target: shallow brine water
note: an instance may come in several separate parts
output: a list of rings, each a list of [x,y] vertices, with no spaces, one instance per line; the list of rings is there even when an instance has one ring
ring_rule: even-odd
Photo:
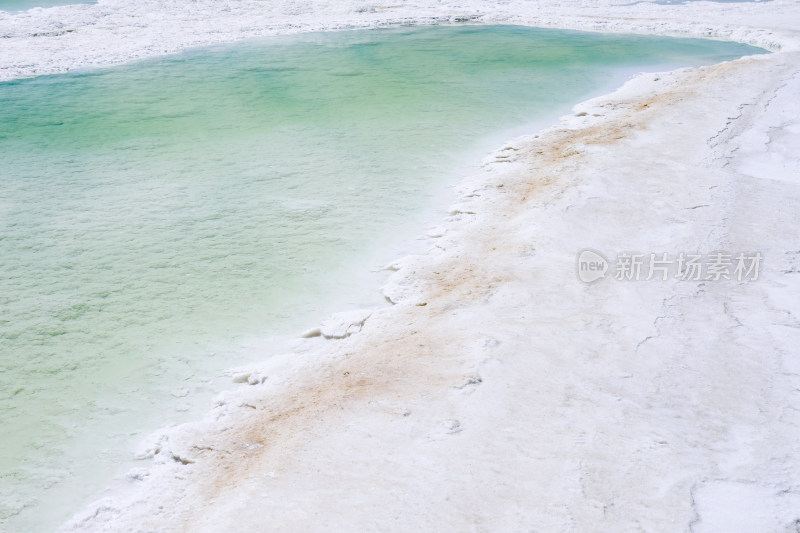
[[[85,4],[96,3],[96,0],[0,0],[0,11],[17,12],[25,11],[35,8],[47,8],[51,7],[75,4]]]
[[[210,379],[254,356],[240,347],[249,339],[292,333],[312,325],[338,306],[365,303],[349,293],[368,270],[370,255],[424,210],[457,168],[489,148],[486,139],[567,110],[569,105],[639,69],[707,64],[758,52],[746,46],[719,42],[589,34],[511,27],[460,26],[311,34],[208,49],[126,66],[0,84],[0,428],[0,525],[11,531],[50,531],[110,478],[129,455],[130,445],[158,425],[179,421],[209,406]]]

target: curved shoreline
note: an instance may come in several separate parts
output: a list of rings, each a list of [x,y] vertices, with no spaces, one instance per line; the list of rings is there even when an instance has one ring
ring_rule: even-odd
[[[653,245],[653,228],[678,225],[669,242],[692,249],[735,242],[719,234],[738,186],[719,163],[738,136],[728,132],[736,98],[755,102],[787,97],[775,87],[787,70],[775,69],[773,56],[753,56],[719,65],[637,77],[612,94],[577,105],[575,114],[536,136],[517,138],[488,157],[483,171],[459,185],[461,198],[427,253],[398,262],[385,292],[397,305],[370,313],[357,335],[334,341],[311,338],[303,353],[285,354],[240,372],[238,379],[250,383],[223,394],[207,419],[155,434],[139,453],[153,465],[130,473],[126,483],[64,525],[63,531],[229,531],[275,529],[391,530],[430,529],[446,515],[449,530],[485,527],[491,530],[652,530],[682,524],[693,531],[717,531],[729,516],[746,525],[753,521],[729,494],[744,491],[752,507],[772,510],[769,525],[790,524],[799,498],[800,469],[789,459],[796,450],[798,415],[782,412],[798,383],[798,376],[784,372],[792,340],[768,334],[777,306],[753,313],[753,302],[776,298],[775,289],[788,278],[777,266],[766,272],[762,285],[664,284],[581,284],[574,276],[574,252],[589,245],[600,248]],[[765,239],[756,228],[734,239],[739,246],[786,246],[784,234]],[[711,115],[675,141],[684,128],[675,121],[700,103]],[[762,362],[749,346],[723,334],[737,322],[748,342],[761,342],[773,356]],[[743,72],[760,71],[759,92],[738,85]],[[764,223],[798,215],[760,211]],[[626,227],[633,214],[648,223],[639,231]],[[703,332],[710,328],[723,336],[707,347]],[[671,181],[670,195],[659,203],[653,195]],[[665,135],[674,137],[653,153],[646,150]],[[775,397],[764,397],[755,392],[768,383]],[[729,136],[712,147],[695,141]],[[718,448],[737,434],[736,446]],[[725,376],[709,388],[711,376]]]
[[[614,93],[576,105],[576,115],[537,135],[517,138],[489,157],[484,171],[459,185],[462,198],[427,254],[399,262],[385,292],[396,305],[369,315],[359,334],[337,341],[309,340],[304,353],[275,357],[239,376],[256,384],[226,393],[208,419],[156,435],[139,455],[155,459],[152,468],[131,473],[124,489],[91,506],[66,525],[64,531],[117,531],[145,527],[195,531],[257,530],[265,525],[256,509],[269,509],[268,528],[306,526],[316,517],[329,527],[357,524],[367,530],[433,526],[443,507],[452,529],[539,527],[549,530],[582,530],[600,525],[628,530],[677,522],[697,532],[713,520],[731,491],[751,490],[747,497],[769,508],[773,492],[785,491],[778,515],[797,503],[797,466],[771,463],[766,457],[798,451],[790,439],[797,415],[775,413],[789,401],[797,377],[784,376],[792,339],[768,334],[780,309],[774,286],[798,284],[776,269],[755,287],[637,286],[630,290],[602,285],[586,287],[574,280],[572,253],[582,246],[652,246],[654,241],[690,247],[724,242],[791,249],[791,230],[764,238],[755,230],[765,221],[792,222],[792,214],[762,210],[742,217],[752,231],[727,224],[742,191],[735,153],[746,147],[742,136],[776,127],[764,102],[783,97],[798,66],[796,34],[777,38],[758,28],[739,34],[783,52],[702,68],[636,78]],[[708,351],[700,341],[707,328],[722,335],[732,327],[746,327],[745,341],[758,341],[779,357],[761,369],[744,342],[723,338],[714,349],[727,354],[699,361],[673,353],[679,345],[690,355]],[[593,31],[633,31],[629,26],[594,20],[539,20],[543,24],[586,24]],[[751,394],[762,414],[754,413],[736,392],[761,390],[752,383],[769,384],[777,397],[766,402]],[[696,445],[734,438],[753,458],[749,464],[739,450],[698,450]],[[723,375],[722,391],[709,390],[697,376]],[[636,216],[647,219],[650,230],[620,231]],[[486,512],[492,501],[507,502],[505,516],[491,518]],[[681,22],[667,22],[638,30],[678,32]],[[298,503],[299,510],[284,512],[276,493]],[[692,112],[702,114],[687,130],[676,123]],[[730,376],[731,356],[748,371]],[[759,443],[758,426],[771,433],[772,443]],[[636,358],[644,346],[655,354],[647,362]],[[520,354],[537,354],[535,372]],[[703,36],[698,23],[681,36]],[[615,302],[635,303],[636,317]],[[370,482],[376,495],[353,491]],[[737,30],[723,27],[712,36],[735,35]],[[451,491],[457,503],[436,496]],[[722,456],[729,463],[706,467]],[[680,437],[689,431],[694,447]],[[479,472],[489,464],[496,475]],[[271,495],[256,494],[269,484]],[[685,365],[702,367],[686,374]],[[403,516],[406,505],[417,514]],[[702,191],[694,181],[708,181]]]

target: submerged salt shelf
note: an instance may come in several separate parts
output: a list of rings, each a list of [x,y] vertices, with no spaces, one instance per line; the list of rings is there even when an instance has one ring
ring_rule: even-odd
[[[350,280],[363,278],[370,254],[420,214],[462,163],[489,148],[484,142],[531,121],[554,117],[576,101],[620,81],[631,71],[713,63],[758,51],[742,45],[707,41],[600,35],[514,27],[435,27],[305,35],[186,53],[179,56],[117,68],[0,84],[0,172],[2,176],[0,262],[2,317],[0,321],[0,420],[6,436],[0,458],[0,522],[14,530],[47,531],[101,486],[127,456],[128,446],[157,425],[180,421],[206,407],[212,388],[207,379],[254,356],[240,349],[246,338],[293,333],[343,304],[378,305],[377,293]]]

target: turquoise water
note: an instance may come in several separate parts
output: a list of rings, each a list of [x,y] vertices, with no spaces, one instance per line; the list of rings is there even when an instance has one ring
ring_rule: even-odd
[[[46,8],[65,5],[78,4],[85,4],[96,3],[96,0],[0,0],[0,11],[16,12],[25,11],[36,7]]]
[[[569,105],[621,81],[630,71],[714,63],[759,51],[742,45],[709,41],[600,35],[514,27],[467,27],[412,28],[303,35],[207,49],[126,66],[0,84],[0,423],[0,525],[11,531],[49,531],[109,480],[129,454],[129,447],[156,426],[185,419],[207,408],[215,375],[254,356],[241,347],[254,339],[297,333],[350,301],[345,294],[366,275],[372,255],[426,208],[459,167],[492,147],[485,143],[524,125],[565,112]]]

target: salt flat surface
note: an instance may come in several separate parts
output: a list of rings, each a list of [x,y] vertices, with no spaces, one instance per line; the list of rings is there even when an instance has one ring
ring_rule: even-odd
[[[427,250],[397,261],[384,291],[395,306],[333,317],[293,353],[267,358],[263,364],[231,373],[237,387],[222,394],[205,420],[155,433],[137,452],[143,463],[63,527],[63,531],[466,530],[487,531],[797,531],[800,523],[799,336],[800,251],[796,237],[800,191],[797,182],[800,6],[794,1],[744,4],[693,2],[681,6],[622,2],[405,3],[388,7],[360,3],[152,2],[73,6],[0,18],[3,52],[0,65],[3,79],[130,60],[203,44],[273,33],[392,24],[466,20],[735,39],[780,51],[710,67],[638,76],[614,94],[584,103],[553,129],[510,141],[488,157],[481,171],[458,184],[458,204],[426,234]],[[619,252],[761,252],[765,258],[757,280],[578,281],[575,262],[578,252],[591,247],[611,258]]]

